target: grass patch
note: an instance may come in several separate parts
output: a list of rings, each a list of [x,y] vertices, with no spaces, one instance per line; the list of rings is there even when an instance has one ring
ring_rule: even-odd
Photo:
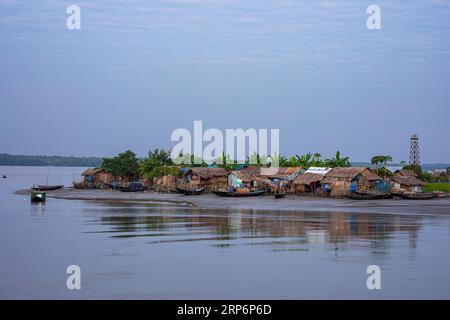
[[[428,183],[423,187],[424,191],[441,191],[445,192],[450,193],[450,183],[442,182],[435,182],[433,183]]]

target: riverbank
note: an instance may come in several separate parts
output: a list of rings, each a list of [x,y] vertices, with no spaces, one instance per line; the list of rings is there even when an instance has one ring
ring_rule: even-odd
[[[296,195],[288,196],[282,199],[276,199],[272,196],[249,197],[243,198],[225,198],[210,194],[205,194],[197,196],[189,196],[173,193],[168,194],[149,192],[127,193],[117,191],[97,190],[78,190],[71,187],[46,193],[48,198],[71,200],[97,201],[123,203],[137,203],[150,206],[209,209],[279,211],[357,212],[362,213],[372,213],[418,215],[450,215],[450,199],[416,200],[401,200],[393,199],[362,201],[345,199],[330,199],[305,197]],[[29,196],[30,190],[21,190],[14,192],[19,195]]]

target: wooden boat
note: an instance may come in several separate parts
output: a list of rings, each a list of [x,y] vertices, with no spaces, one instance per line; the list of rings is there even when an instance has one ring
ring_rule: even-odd
[[[64,187],[64,185],[39,185],[36,187],[33,186],[31,189],[35,191],[51,191],[60,189]]]
[[[274,196],[276,199],[283,198],[287,195],[287,192],[283,191],[281,192],[275,192]]]
[[[119,187],[118,189],[123,192],[141,192],[147,190],[147,188],[141,183],[136,182],[132,182],[126,187]]]
[[[179,193],[181,193],[185,195],[199,195],[204,191],[205,187],[203,187],[192,189],[186,189],[178,188],[177,186],[176,191]]]
[[[222,197],[247,197],[258,196],[262,195],[266,193],[266,190],[254,190],[256,191],[251,191],[243,193],[239,192],[225,191],[212,191],[212,193]]]
[[[46,193],[41,191],[31,191],[31,202],[45,202],[46,200]]]
[[[350,199],[357,200],[370,200],[387,199],[391,199],[392,197],[393,196],[389,193],[368,193],[352,192],[349,196]]]
[[[403,199],[414,200],[424,200],[433,199],[437,197],[438,195],[437,193],[433,192],[396,192],[392,195],[398,196]]]

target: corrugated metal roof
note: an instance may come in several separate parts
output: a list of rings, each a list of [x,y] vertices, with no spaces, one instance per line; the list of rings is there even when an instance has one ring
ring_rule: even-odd
[[[331,169],[332,168],[322,167],[311,167],[305,171],[305,173],[309,173],[316,174],[324,175],[330,171]]]

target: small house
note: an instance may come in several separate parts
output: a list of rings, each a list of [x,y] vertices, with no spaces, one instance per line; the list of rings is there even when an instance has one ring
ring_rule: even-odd
[[[280,188],[284,189],[288,191],[292,191],[292,183],[297,176],[305,170],[299,166],[297,167],[277,167],[261,168],[261,176],[266,182],[268,189],[273,192]]]
[[[82,187],[85,188],[102,188],[110,186],[116,179],[116,178],[113,174],[109,173],[107,173],[104,169],[100,168],[92,168],[84,171],[81,175],[83,178]]]
[[[321,187],[320,181],[324,178],[325,174],[329,172],[332,168],[322,167],[311,167],[303,173],[298,175],[293,182],[293,191],[297,193],[301,193],[320,194],[322,190]]]
[[[394,175],[391,179],[391,188],[393,189],[410,191],[411,192],[422,192],[422,188],[424,184],[417,176],[413,171],[409,170],[397,170]]]
[[[212,168],[198,167],[189,168],[184,174],[183,177],[179,183],[180,184],[187,188],[194,188],[205,187],[205,191],[209,191],[227,187],[228,183],[228,171],[222,168]]]
[[[321,181],[322,189],[329,193],[330,196],[341,197],[349,196],[352,192],[376,192],[382,185],[382,178],[375,174],[368,167],[339,167],[331,169],[324,177]]]
[[[176,186],[177,177],[172,175],[162,175],[164,176],[155,177],[150,181],[153,188],[158,191],[167,191],[174,190]]]
[[[248,169],[245,170],[233,171],[228,174],[228,186],[236,188],[260,188],[263,184],[263,180],[260,175],[260,171],[258,167],[257,169],[252,170]]]

